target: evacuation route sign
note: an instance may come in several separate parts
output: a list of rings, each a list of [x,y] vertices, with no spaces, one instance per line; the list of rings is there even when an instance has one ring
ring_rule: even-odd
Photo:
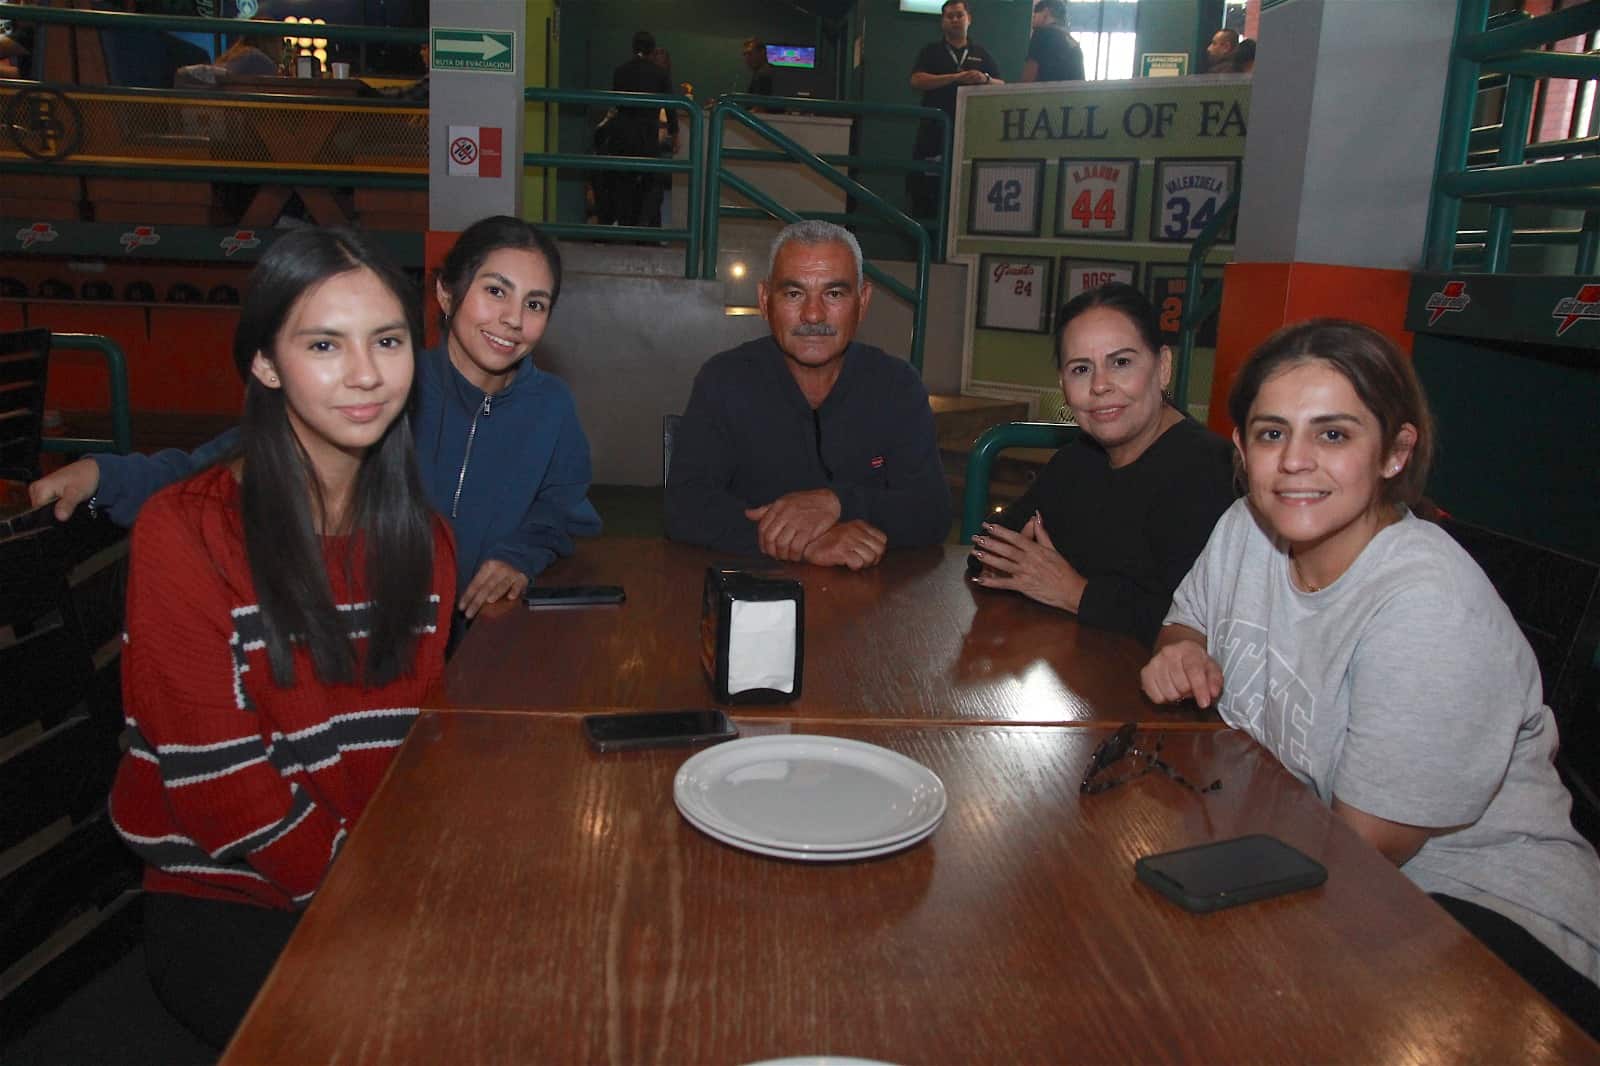
[[[515,30],[488,30],[434,27],[431,31],[430,65],[433,70],[465,71],[515,74]]]

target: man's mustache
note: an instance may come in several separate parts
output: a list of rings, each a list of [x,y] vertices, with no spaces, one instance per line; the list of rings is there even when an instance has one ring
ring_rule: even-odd
[[[790,331],[793,336],[807,337],[812,336],[833,336],[837,335],[837,329],[830,324],[825,322],[819,323],[803,323],[796,326]]]

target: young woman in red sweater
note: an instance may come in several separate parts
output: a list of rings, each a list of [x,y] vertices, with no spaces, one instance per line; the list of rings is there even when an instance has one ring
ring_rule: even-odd
[[[219,1048],[226,1042],[381,779],[428,686],[440,676],[455,582],[453,546],[445,525],[425,503],[407,414],[419,335],[419,301],[401,273],[351,231],[303,229],[276,240],[253,274],[234,341],[234,361],[247,387],[239,456],[161,491],[145,505],[133,530],[122,681],[130,741],[111,794],[111,816],[124,839],[146,861],[146,965],[159,996],[179,1019]]]

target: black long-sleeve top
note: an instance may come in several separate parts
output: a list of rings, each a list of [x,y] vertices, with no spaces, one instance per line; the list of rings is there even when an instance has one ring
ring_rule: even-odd
[[[1152,646],[1175,590],[1201,552],[1218,518],[1235,501],[1231,443],[1188,418],[1172,425],[1138,459],[1124,467],[1113,469],[1103,448],[1084,432],[1058,451],[1023,496],[998,517],[1001,524],[1018,531],[1036,510],[1054,546],[1087,581],[1077,614],[1084,624],[1128,634]]]
[[[871,346],[853,342],[845,352],[839,377],[822,404],[813,411],[785,363],[786,357],[769,335],[712,357],[699,371],[674,443],[665,497],[666,530],[669,538],[739,554],[759,554],[756,526],[743,512],[793,492],[829,488],[841,499],[841,521],[862,519],[886,533],[891,548],[939,543],[948,533],[951,519],[950,491],[944,479],[927,391],[911,365]]]

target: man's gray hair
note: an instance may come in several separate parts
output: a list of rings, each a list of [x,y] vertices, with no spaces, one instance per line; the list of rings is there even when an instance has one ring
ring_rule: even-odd
[[[782,248],[790,242],[797,242],[807,246],[835,242],[844,243],[851,252],[855,265],[857,289],[862,288],[864,279],[863,258],[860,246],[854,235],[842,226],[822,220],[805,220],[784,226],[771,244],[767,277],[772,278],[776,260]]]

